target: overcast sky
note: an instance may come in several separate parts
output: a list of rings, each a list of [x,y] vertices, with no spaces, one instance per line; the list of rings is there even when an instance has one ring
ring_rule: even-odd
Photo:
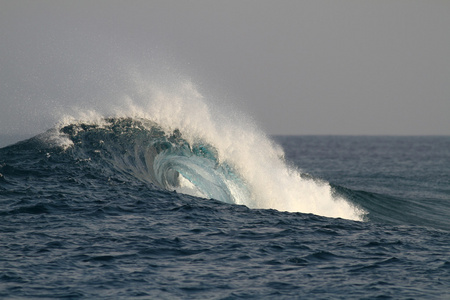
[[[190,78],[202,93],[225,102],[231,102],[240,110],[252,116],[268,134],[305,134],[450,135],[450,1],[377,0],[249,1],[113,1],[42,1],[0,0],[0,134],[34,134],[50,128],[67,106],[76,104],[94,108],[126,87],[127,72],[133,68],[155,77],[172,74]]]

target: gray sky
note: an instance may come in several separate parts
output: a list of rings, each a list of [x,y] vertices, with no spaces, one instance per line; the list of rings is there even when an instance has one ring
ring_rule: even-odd
[[[127,89],[127,70],[134,68],[156,77],[171,73],[188,77],[206,94],[232,104],[253,117],[268,134],[337,134],[450,135],[450,1],[415,0],[341,1],[337,0],[285,1],[152,1],[34,1],[0,0],[0,134],[35,134],[49,128],[71,104],[94,109],[102,105],[122,89]]]

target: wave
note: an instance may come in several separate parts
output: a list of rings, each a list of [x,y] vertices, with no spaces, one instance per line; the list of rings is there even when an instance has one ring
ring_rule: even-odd
[[[233,111],[216,108],[208,104],[192,84],[186,83],[166,91],[147,85],[132,97],[125,97],[114,114],[103,114],[95,112],[86,112],[75,117],[71,116],[62,118],[57,126],[39,138],[48,144],[61,147],[76,157],[91,160],[97,167],[125,173],[157,187],[205,198],[213,198],[224,202],[245,205],[252,208],[275,209],[281,211],[311,213],[328,217],[338,217],[355,220],[362,220],[365,212],[355,204],[336,194],[329,183],[306,176],[285,161],[283,150],[255,126],[251,119]]]
[[[356,220],[362,220],[363,211],[355,205],[336,195],[328,183],[307,177],[286,163],[282,149],[264,135],[250,128],[237,128],[233,126],[218,129],[210,116],[203,111],[202,122],[193,122],[189,119],[198,116],[186,115],[183,119],[186,124],[180,124],[179,120],[169,125],[158,123],[149,118],[139,117],[91,118],[89,122],[83,121],[60,125],[58,139],[76,155],[91,159],[100,159],[118,171],[131,174],[138,179],[162,188],[205,198],[213,198],[227,203],[242,204],[252,208],[269,208],[283,211],[311,213],[329,217],[338,217]]]
[[[261,154],[268,150],[244,145],[249,152],[244,155],[240,153],[230,157],[212,141],[200,137],[188,140],[179,129],[168,132],[164,131],[160,125],[151,120],[139,118],[123,117],[103,118],[100,122],[79,122],[59,127],[59,140],[65,140],[64,144],[72,154],[78,158],[88,159],[109,167],[161,188],[205,198],[211,198],[229,203],[246,205],[251,208],[270,208],[283,211],[312,213],[330,217],[339,217],[360,220],[363,212],[342,198],[335,195],[328,183],[303,176],[300,172],[288,166],[281,156],[274,157],[269,155],[263,159]]]

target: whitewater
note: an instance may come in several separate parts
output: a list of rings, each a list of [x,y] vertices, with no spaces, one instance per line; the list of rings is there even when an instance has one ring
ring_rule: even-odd
[[[447,137],[267,136],[248,116],[203,96],[190,81],[167,85],[133,80],[138,88],[119,94],[119,100],[105,101],[104,107],[73,108],[49,126],[47,131],[0,149],[0,298],[9,299],[249,299],[448,299],[450,288],[450,141]]]

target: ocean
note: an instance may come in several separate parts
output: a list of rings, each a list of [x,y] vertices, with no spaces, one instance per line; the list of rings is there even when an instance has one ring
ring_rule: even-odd
[[[267,136],[251,124],[231,122],[204,113],[202,118],[189,118],[181,105],[179,110],[166,111],[155,109],[147,116],[88,116],[83,119],[65,119],[45,132],[0,149],[0,298],[5,299],[450,299],[450,136]]]

